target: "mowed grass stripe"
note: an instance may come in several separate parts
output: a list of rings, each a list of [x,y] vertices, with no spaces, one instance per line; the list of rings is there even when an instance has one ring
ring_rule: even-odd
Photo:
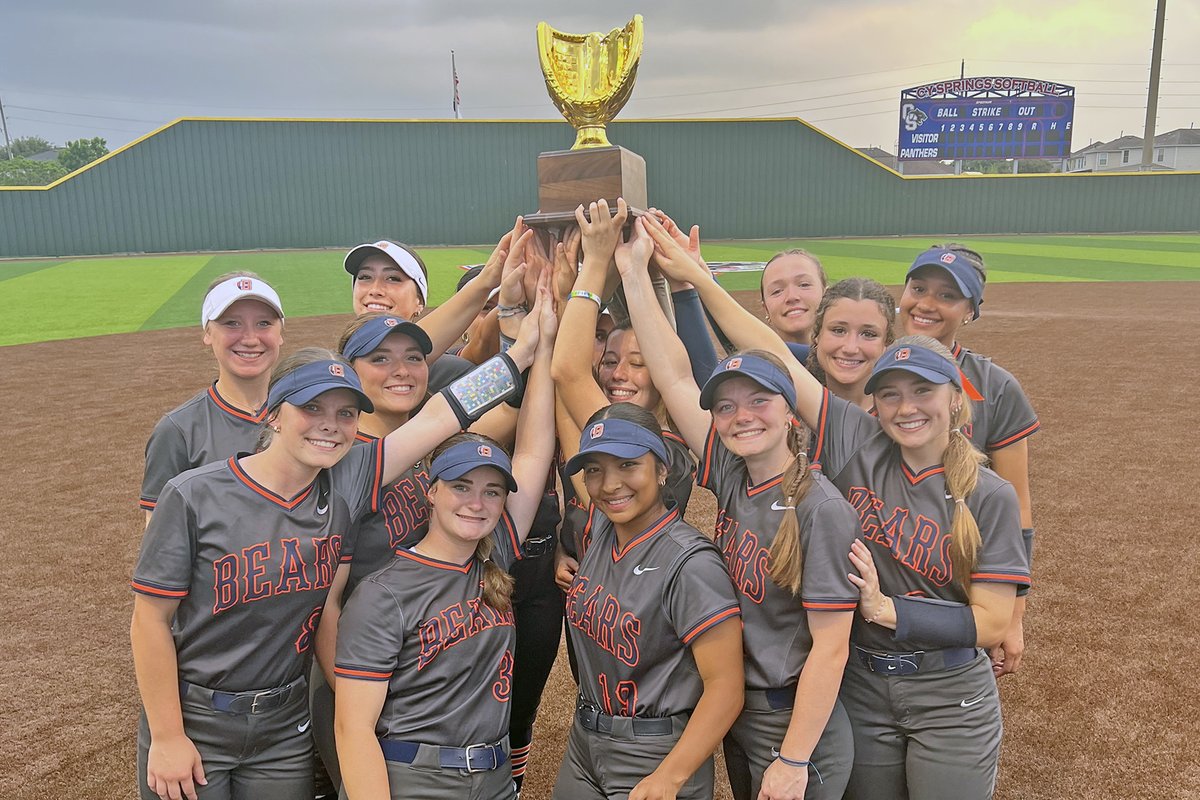
[[[1068,242],[1064,242],[1061,237],[1020,237],[977,239],[970,240],[986,250],[994,244],[1018,243],[1027,245],[1048,246],[1068,246],[1072,248],[1085,248],[1103,250],[1130,250],[1155,251],[1192,254],[1194,261],[1200,264],[1200,239],[1184,242],[1168,242],[1127,237],[1107,236],[1088,237],[1074,237]]]
[[[1075,247],[1075,241],[1068,243],[1060,241],[1049,244],[1028,243],[1020,239],[983,240],[965,237],[955,240],[980,251],[989,265],[995,257],[1003,254],[1020,255],[1041,261],[1069,260],[1074,261],[1093,259],[1103,262],[1123,262],[1131,265],[1140,265],[1193,268],[1200,267],[1200,257],[1192,253],[1149,250],[1123,249],[1116,247],[1097,249]],[[828,246],[824,251],[859,255],[864,257],[887,258],[906,256],[905,261],[910,262],[924,247],[914,248],[910,250],[898,247],[892,242],[880,240],[844,240],[819,243]],[[1125,280],[1148,279],[1130,277]]]
[[[209,284],[219,276],[233,271],[248,271],[256,273],[279,292],[286,315],[296,317],[351,313],[351,277],[343,269],[344,250],[274,253],[240,253],[215,256],[148,319],[143,326],[144,330],[171,328],[198,323],[200,307]],[[491,252],[469,248],[446,248],[420,251],[430,271],[430,295],[432,304],[441,303],[453,293],[462,274],[461,263],[482,263]]]
[[[6,345],[135,331],[172,295],[209,261],[210,255],[73,260],[15,278],[5,283],[5,292],[12,297],[0,322],[0,345]]]
[[[5,281],[45,269],[54,267],[64,263],[57,260],[45,260],[41,261],[26,261],[7,263],[0,263],[0,283]]]

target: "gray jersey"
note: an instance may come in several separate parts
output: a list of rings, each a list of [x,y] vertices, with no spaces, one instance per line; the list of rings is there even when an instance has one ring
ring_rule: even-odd
[[[363,578],[387,565],[398,548],[411,546],[423,538],[428,529],[429,513],[427,494],[430,483],[427,469],[421,461],[404,471],[398,479],[386,486],[382,481],[384,441],[360,433],[354,447],[331,471],[334,490],[345,497],[357,529],[354,559],[346,591],[347,596]]]
[[[153,511],[166,482],[185,471],[244,452],[253,452],[266,414],[266,407],[250,412],[237,408],[220,396],[214,384],[166,414],[157,424],[146,445],[144,474],[139,504],[144,510]]]
[[[686,512],[696,475],[696,460],[684,441],[674,432],[663,430],[662,434],[668,454],[668,474],[665,487],[668,506],[678,508],[682,514]],[[564,493],[564,512],[560,535],[560,540],[566,553],[578,561],[582,556],[582,539],[588,522],[589,508],[579,500],[569,476],[561,475]]]
[[[983,452],[998,450],[1029,436],[1038,431],[1040,424],[1033,408],[1016,378],[987,357],[970,351],[956,343],[953,349],[953,354],[962,372],[983,397],[983,401],[972,401],[972,421],[965,431],[975,446]]]
[[[324,474],[297,496],[284,499],[254,481],[241,468],[235,457],[191,470],[169,481],[146,531],[131,585],[134,590],[147,596],[180,600],[172,626],[180,679],[209,688],[236,692],[284,685],[301,676],[326,596],[338,564],[352,559],[353,541],[346,504],[328,485]]]
[[[681,519],[681,511],[675,507],[618,551],[615,527],[603,514],[593,510],[584,539],[589,542],[566,598],[566,616],[579,667],[579,691],[583,698],[610,715],[645,717],[665,717],[693,710],[704,688],[689,646],[701,635],[723,621],[740,616],[738,601],[715,544]]]
[[[427,388],[429,394],[435,394],[448,386],[456,380],[471,372],[477,365],[457,355],[446,353],[429,362]]]
[[[954,578],[950,552],[950,534],[955,503],[946,492],[943,466],[937,465],[915,472],[903,462],[898,446],[883,432],[874,416],[825,390],[821,410],[815,459],[856,511],[864,540],[872,552],[885,595],[910,595],[966,603],[969,598]],[[988,469],[981,466],[977,488],[965,500],[978,524],[982,539],[971,581],[1030,585],[1030,567],[1022,537],[1016,492],[1009,483]],[[891,631],[867,624],[856,617],[853,639],[862,646],[888,651],[924,649],[928,643],[894,640]]]
[[[458,748],[476,743],[497,741],[508,732],[515,630],[512,611],[500,612],[482,601],[483,563],[473,557],[463,565],[434,560],[408,549],[401,549],[387,566],[362,581],[342,612],[339,625],[335,674],[342,678],[388,682],[388,694],[375,730],[378,736]],[[493,561],[507,571],[519,556],[519,541],[511,519],[505,513],[494,533]]]
[[[796,682],[813,643],[808,624],[808,611],[855,611],[860,595],[848,578],[850,546],[860,532],[857,514],[833,485],[818,472],[812,472],[813,483],[797,509],[783,507],[782,474],[752,487],[743,461],[728,450],[713,427],[708,434],[697,483],[713,492],[717,497],[716,543],[721,550],[741,604],[745,653],[746,687],[756,689],[783,688]],[[776,585],[770,576],[770,549],[785,513],[798,516],[803,561],[800,597]]]

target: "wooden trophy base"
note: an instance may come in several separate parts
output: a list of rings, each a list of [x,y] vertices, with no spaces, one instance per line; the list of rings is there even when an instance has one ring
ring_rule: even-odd
[[[574,210],[582,203],[586,217],[588,204],[602,198],[606,200],[612,214],[616,213],[616,198],[623,197],[630,209],[630,221],[644,213],[647,203],[645,161],[642,157],[620,146],[545,152],[538,156],[539,211],[524,216],[525,223],[531,227],[547,229],[564,227],[575,222]]]

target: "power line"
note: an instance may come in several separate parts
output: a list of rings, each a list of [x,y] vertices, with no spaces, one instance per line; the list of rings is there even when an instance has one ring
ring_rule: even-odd
[[[13,116],[8,119],[24,121],[40,125],[53,125],[63,127],[71,127],[89,130],[100,130],[143,134],[147,132],[144,128],[140,129],[134,129],[108,126],[52,121],[43,120],[28,118],[17,116]]]
[[[70,112],[24,106],[14,105],[10,108],[13,108],[28,111],[60,115],[72,116],[120,121],[137,122],[141,122],[153,124],[163,124],[163,120],[151,120],[135,118],[130,118],[100,115],[77,112]]]

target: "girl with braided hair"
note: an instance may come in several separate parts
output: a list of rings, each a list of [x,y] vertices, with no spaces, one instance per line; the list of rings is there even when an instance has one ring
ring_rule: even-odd
[[[686,352],[655,300],[646,267],[655,245],[639,220],[633,240],[618,247],[616,255],[635,331],[641,340],[657,343],[645,355],[652,377],[685,441],[701,457],[697,483],[717,495],[716,540],[734,584],[742,611],[746,686],[743,710],[725,739],[726,762],[735,798],[840,798],[849,776],[853,748],[849,720],[837,697],[849,649],[849,635],[859,593],[847,576],[847,555],[859,528],[852,508],[827,479],[810,469],[804,450],[810,433],[796,418],[794,385],[781,356],[761,350],[744,350],[721,361],[702,389],[693,380]]]
[[[870,278],[852,277],[841,280],[827,289],[818,306],[812,336],[812,348],[805,365],[809,372],[834,394],[867,410],[872,409],[872,400],[863,390],[874,364],[894,339],[895,301],[885,287]]]
[[[830,392],[803,369],[783,359],[787,351],[778,338],[714,282],[699,280],[701,269],[647,221],[646,225],[662,254],[657,263],[676,280],[694,281],[702,300],[724,330],[737,333],[735,345],[766,349],[784,360],[792,379],[797,413],[818,436],[812,458],[856,510],[861,534],[851,550],[861,615],[851,631],[852,650],[840,694],[854,732],[854,760],[846,798],[989,798],[994,790],[1002,731],[998,692],[984,648],[1000,643],[1012,617],[1017,587],[1029,585],[1029,559],[1023,543],[1017,494],[1012,485],[981,465],[963,430],[972,413],[961,373],[947,349],[928,337],[906,337],[893,344],[876,363],[863,390],[872,395],[879,418]]]

